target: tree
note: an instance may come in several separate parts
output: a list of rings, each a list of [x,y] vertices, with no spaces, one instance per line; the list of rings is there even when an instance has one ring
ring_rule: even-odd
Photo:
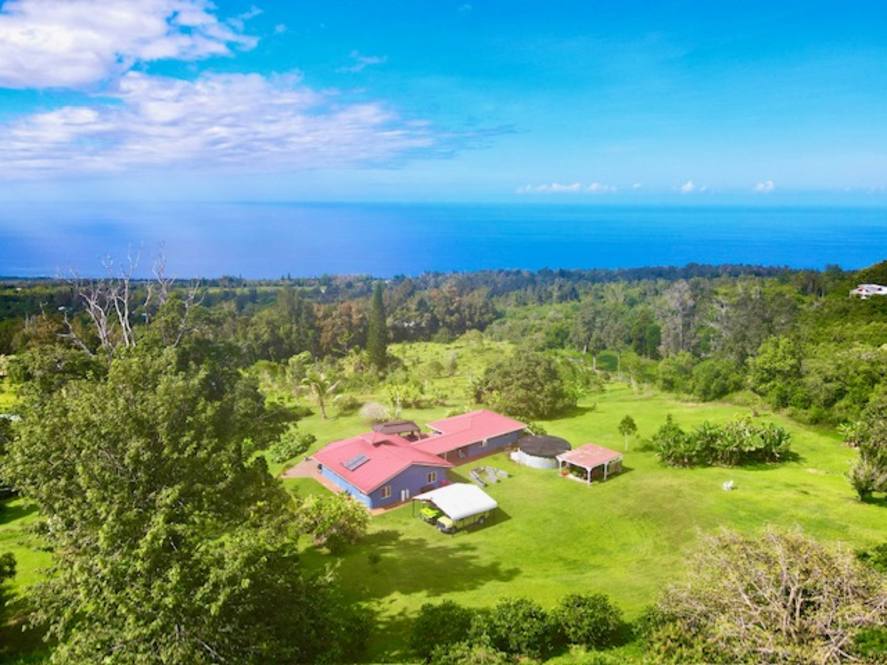
[[[305,453],[316,440],[316,438],[313,434],[301,431],[296,423],[291,423],[275,442],[271,444],[268,450],[269,456],[272,462],[281,463],[300,456]]]
[[[434,650],[447,648],[466,639],[471,629],[475,612],[452,601],[444,601],[438,604],[423,604],[413,624],[410,645],[415,654],[423,660],[430,660]]]
[[[505,654],[488,645],[466,642],[461,642],[456,644],[439,646],[433,650],[430,660],[431,665],[511,665],[514,661]]]
[[[577,402],[577,395],[566,382],[556,362],[542,353],[517,353],[487,367],[482,378],[474,383],[474,397],[477,402],[487,402],[492,406],[512,415],[527,418],[531,420],[549,418],[562,413],[575,406]]]
[[[628,438],[635,435],[638,430],[636,422],[630,415],[626,415],[619,423],[619,433],[623,435],[624,439],[624,449],[628,451]]]
[[[369,524],[369,513],[365,507],[345,492],[320,495],[310,495],[301,499],[297,513],[297,522],[303,532],[312,535],[316,544],[326,546],[331,552],[338,553],[344,550],[346,546],[358,542],[365,534]]]
[[[854,639],[864,629],[882,627],[887,619],[887,588],[884,577],[874,569],[863,564],[845,549],[823,545],[799,532],[766,531],[752,538],[725,530],[704,539],[687,566],[692,572],[687,581],[668,588],[647,618],[646,631],[652,659],[658,662],[701,662],[836,663],[855,660]]]
[[[380,372],[384,371],[387,365],[387,352],[388,334],[382,286],[380,282],[375,284],[373,292],[368,324],[367,343],[367,349],[372,365]]]
[[[749,382],[752,389],[757,393],[768,398],[774,406],[782,407],[787,405],[793,384],[801,377],[801,350],[793,339],[786,337],[771,337],[763,342],[757,354],[750,362]]]
[[[583,646],[587,648],[600,648],[613,645],[623,624],[621,611],[603,594],[574,594],[563,597],[553,613],[553,618],[569,644]]]
[[[30,595],[35,608],[33,620],[55,644],[53,663],[107,662],[124,663],[319,662],[340,657],[347,608],[338,607],[329,585],[302,572],[291,497],[268,472],[263,457],[248,458],[243,442],[251,436],[261,448],[280,433],[263,425],[264,401],[252,380],[240,372],[227,349],[205,340],[183,339],[179,346],[163,348],[146,343],[115,353],[104,376],[73,379],[49,395],[36,390],[23,391],[22,415],[5,467],[13,484],[38,507],[45,520],[45,537],[54,554],[54,567]]]
[[[869,499],[874,492],[887,492],[887,395],[880,395],[873,399],[863,412],[862,417],[853,427],[853,434],[859,454],[858,459],[850,473],[850,479],[860,499],[864,501]]]
[[[696,302],[693,292],[689,283],[684,280],[677,280],[664,292],[659,310],[661,338],[661,352],[664,357],[689,349]]]
[[[330,400],[334,398],[338,390],[339,385],[339,381],[333,378],[329,372],[315,368],[310,368],[306,372],[301,381],[302,387],[308,391],[314,398],[320,410],[323,419],[327,419],[326,405]]]

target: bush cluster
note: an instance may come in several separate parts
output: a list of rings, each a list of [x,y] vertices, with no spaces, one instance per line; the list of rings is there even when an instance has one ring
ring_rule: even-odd
[[[706,422],[688,433],[679,427],[672,417],[668,416],[666,422],[652,437],[650,444],[664,463],[673,466],[706,466],[715,465],[732,466],[780,461],[790,455],[790,434],[782,427],[773,423],[756,423],[749,417],[740,418],[723,425],[717,425]]]
[[[621,611],[603,594],[569,594],[550,612],[532,600],[521,598],[503,599],[490,609],[474,610],[463,607],[451,601],[423,605],[413,625],[411,647],[417,656],[436,665],[455,663],[506,663],[505,657],[514,657],[543,659],[567,645],[591,649],[612,646],[617,642],[623,623]]]

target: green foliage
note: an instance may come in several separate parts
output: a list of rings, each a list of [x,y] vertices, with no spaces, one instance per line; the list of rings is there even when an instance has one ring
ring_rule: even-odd
[[[15,486],[38,507],[46,520],[43,532],[55,562],[47,578],[32,590],[33,620],[57,645],[52,654],[52,662],[201,663],[221,659],[244,663],[320,661],[336,651],[337,614],[324,584],[305,576],[301,571],[289,497],[267,471],[263,457],[248,461],[243,443],[250,436],[262,447],[279,432],[263,428],[264,401],[251,378],[240,373],[230,354],[204,339],[159,351],[147,344],[115,355],[104,375],[70,379],[48,399],[41,389],[25,389],[17,438],[10,445],[5,468]],[[37,384],[52,391],[53,382]]]
[[[387,350],[388,338],[388,332],[382,286],[381,283],[377,283],[374,287],[371,303],[367,339],[367,350],[371,364],[380,372],[386,369],[388,358]]]
[[[282,463],[300,456],[304,454],[317,439],[313,434],[301,431],[297,425],[294,423],[289,426],[280,436],[268,449],[268,454],[271,461],[277,463]]]
[[[754,538],[726,531],[705,538],[690,562],[688,581],[668,588],[644,622],[650,657],[657,662],[690,662],[735,663],[740,662],[821,663],[842,661],[837,648],[846,649],[863,630],[883,626],[887,618],[887,588],[883,575],[857,562],[850,552],[825,546],[797,532],[780,533],[771,529]]]
[[[860,499],[867,500],[874,492],[887,492],[887,394],[881,393],[876,396],[865,410],[860,421],[853,426],[853,437],[859,452],[859,458],[850,473],[850,480]]]
[[[15,556],[11,553],[7,552],[0,555],[0,620],[4,619],[4,611],[8,598],[9,591],[8,586],[8,582],[14,578],[16,574],[16,561]]]
[[[714,465],[733,466],[774,462],[786,459],[790,454],[790,435],[784,428],[773,423],[758,424],[749,418],[740,418],[723,425],[716,425],[706,422],[689,432],[684,432],[669,415],[664,424],[651,439],[651,443],[663,463],[674,466],[705,466]]]
[[[763,342],[757,354],[750,362],[749,385],[757,393],[765,397],[776,407],[783,407],[788,405],[793,386],[801,375],[802,352],[796,341],[787,337],[771,337]]]
[[[463,642],[455,644],[437,647],[433,652],[429,662],[433,665],[508,665],[514,662],[507,655],[486,644],[469,642]]]
[[[603,594],[570,594],[561,599],[553,614],[553,619],[558,626],[561,633],[569,644],[583,646],[587,648],[600,648],[610,646],[614,644],[623,625],[622,614],[618,607],[612,604],[609,598]]]
[[[690,379],[691,392],[696,397],[704,401],[709,401],[721,398],[743,387],[744,379],[740,366],[732,360],[721,358],[711,358],[702,361],[693,367]]]
[[[867,550],[856,553],[859,560],[864,562],[870,565],[882,573],[887,574],[887,541]]]
[[[514,354],[489,366],[481,379],[476,382],[473,396],[476,402],[485,402],[497,409],[509,414],[533,420],[554,417],[576,406],[577,396],[566,383],[554,359],[542,354],[530,352]]]
[[[332,553],[339,553],[360,540],[366,533],[369,523],[369,513],[364,506],[345,493],[310,494],[299,501],[296,520],[302,532],[312,535],[316,544],[326,546]]]
[[[677,393],[689,393],[692,386],[691,382],[695,360],[689,352],[683,351],[660,361],[658,369],[658,386],[664,390]]]
[[[497,650],[507,654],[540,658],[546,657],[556,645],[556,626],[547,612],[539,605],[531,600],[522,598],[500,600],[491,610],[478,616],[473,630],[476,638],[486,641]]]
[[[410,643],[412,651],[423,660],[432,660],[432,654],[438,650],[445,651],[450,647],[465,640],[471,629],[475,612],[452,601],[445,601],[437,604],[423,604],[413,624]]]

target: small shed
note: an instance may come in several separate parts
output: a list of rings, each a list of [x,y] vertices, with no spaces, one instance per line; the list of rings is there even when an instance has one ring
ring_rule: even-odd
[[[414,440],[420,438],[421,434],[421,429],[414,421],[406,420],[392,420],[374,424],[372,428],[374,432],[389,435],[398,435],[410,440]]]
[[[560,466],[562,475],[590,483],[594,480],[605,481],[609,476],[622,471],[622,454],[607,448],[593,444],[586,444],[577,448],[557,456],[557,460]]]
[[[569,442],[562,438],[553,436],[524,435],[516,442],[517,450],[510,456],[514,461],[523,465],[543,469],[554,469],[559,467],[560,463],[556,457],[570,451],[572,447]]]
[[[438,527],[441,531],[450,532],[477,523],[483,523],[491,512],[495,510],[498,506],[497,502],[485,492],[475,485],[466,483],[454,483],[416,496],[414,500],[432,504],[444,515],[437,520]]]

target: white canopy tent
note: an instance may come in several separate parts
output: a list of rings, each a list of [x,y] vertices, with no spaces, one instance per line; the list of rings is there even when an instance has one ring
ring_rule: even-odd
[[[497,502],[480,488],[472,484],[462,483],[455,483],[415,496],[415,500],[432,502],[452,520],[457,521],[479,514],[488,512],[497,508]]]

